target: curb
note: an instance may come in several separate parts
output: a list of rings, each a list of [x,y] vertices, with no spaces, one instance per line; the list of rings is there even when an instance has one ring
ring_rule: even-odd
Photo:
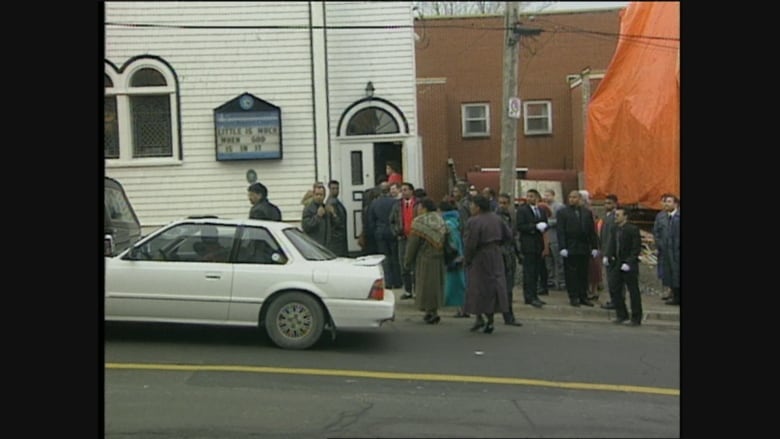
[[[564,292],[556,292],[549,296],[543,296],[542,300],[549,303],[542,308],[536,308],[526,305],[517,302],[517,292],[516,290],[513,305],[514,314],[521,320],[560,320],[598,322],[611,323],[616,317],[614,310],[607,310],[600,308],[598,301],[593,308],[583,306],[579,307],[573,307],[568,304],[568,299]],[[675,307],[671,310],[659,309],[655,301],[660,301],[660,297],[647,296],[643,295],[643,324],[679,327],[680,318],[679,307]],[[400,299],[401,291],[395,289],[396,301],[396,318],[405,317],[420,317],[423,313],[415,307],[413,299]],[[440,313],[443,317],[455,313],[456,309],[452,307],[443,307]],[[661,302],[661,306],[671,307]],[[644,302],[649,302],[646,306]]]

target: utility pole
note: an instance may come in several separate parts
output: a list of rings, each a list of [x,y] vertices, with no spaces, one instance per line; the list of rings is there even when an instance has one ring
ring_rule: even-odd
[[[502,132],[500,191],[515,196],[520,194],[515,194],[517,154],[517,126],[518,120],[521,116],[521,104],[519,99],[518,82],[518,53],[520,37],[541,34],[541,29],[531,29],[520,26],[517,20],[518,14],[518,2],[505,2],[505,34],[503,58]]]
[[[505,33],[503,57],[502,129],[502,140],[500,174],[500,192],[516,196],[515,189],[517,154],[517,122],[519,115],[519,110],[511,107],[509,100],[518,96],[517,83],[517,72],[519,39],[514,32],[518,14],[518,2],[505,2]]]

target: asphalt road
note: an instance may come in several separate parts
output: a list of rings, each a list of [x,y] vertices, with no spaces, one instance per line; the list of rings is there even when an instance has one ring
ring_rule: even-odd
[[[144,437],[165,438],[229,438],[444,437],[680,437],[679,329],[666,327],[626,327],[603,323],[554,321],[529,321],[519,328],[498,325],[494,334],[469,333],[470,320],[445,317],[439,325],[427,325],[409,315],[376,330],[341,332],[335,342],[325,339],[309,351],[286,351],[273,347],[266,337],[252,329],[157,325],[109,325],[105,332],[104,428],[106,438]]]

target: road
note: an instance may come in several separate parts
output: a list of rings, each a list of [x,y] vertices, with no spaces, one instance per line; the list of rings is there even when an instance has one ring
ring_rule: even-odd
[[[286,351],[273,347],[266,337],[252,329],[157,325],[109,325],[105,332],[104,437],[225,438],[446,437],[680,437],[679,329],[666,327],[626,327],[603,323],[558,321],[528,321],[520,329],[499,324],[493,334],[469,333],[470,320],[445,317],[440,325],[425,325],[415,317],[405,316],[375,331],[341,332],[335,342],[324,340],[309,351]]]

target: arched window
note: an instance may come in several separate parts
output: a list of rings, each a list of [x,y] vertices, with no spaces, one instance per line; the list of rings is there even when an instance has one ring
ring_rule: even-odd
[[[133,60],[119,72],[114,72],[113,67],[106,63],[104,112],[104,151],[107,165],[134,162],[141,164],[162,160],[180,161],[178,143],[178,100],[175,76],[167,64],[156,58],[141,57]]]
[[[106,159],[119,159],[119,135],[117,117],[117,97],[106,94],[104,100],[104,153]],[[113,82],[110,76],[104,74],[104,85],[107,89],[113,89]]]
[[[399,133],[399,127],[394,118],[386,110],[376,107],[369,107],[360,110],[350,119],[347,128],[346,135],[362,135]]]

